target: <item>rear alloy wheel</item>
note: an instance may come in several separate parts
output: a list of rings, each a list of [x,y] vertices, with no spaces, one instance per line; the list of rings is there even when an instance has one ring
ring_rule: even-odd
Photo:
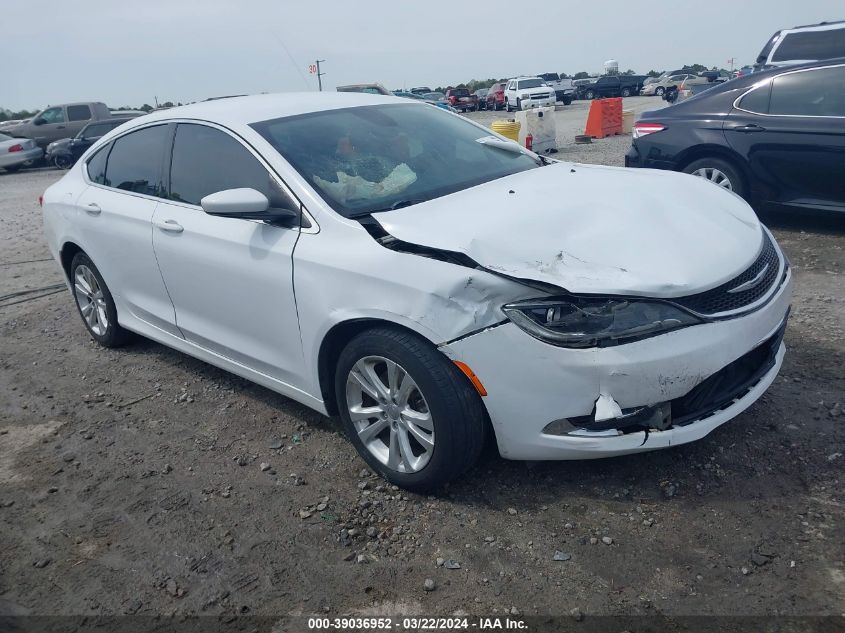
[[[630,89],[626,87],[621,90],[621,96],[624,97],[630,97],[631,95],[631,91]]]
[[[411,490],[430,490],[456,477],[476,462],[481,451],[484,437],[484,414],[480,398],[464,375],[441,353],[425,340],[411,333],[385,328],[378,328],[359,334],[344,349],[338,361],[335,383],[335,392],[342,421],[353,444],[370,467],[392,483]]]
[[[593,100],[595,95],[593,91],[587,91],[585,97],[588,100]]]
[[[744,197],[745,192],[744,183],[740,174],[734,165],[723,159],[715,158],[705,158],[694,161],[685,167],[683,171],[686,173],[703,178],[720,187]]]
[[[120,347],[131,339],[132,335],[118,324],[116,308],[113,298],[99,271],[87,255],[80,252],[73,259],[70,271],[70,277],[73,288],[73,295],[80,315],[91,336],[103,347]]]
[[[657,87],[654,92],[655,96],[659,96],[662,97],[665,91],[666,90],[662,87]]]

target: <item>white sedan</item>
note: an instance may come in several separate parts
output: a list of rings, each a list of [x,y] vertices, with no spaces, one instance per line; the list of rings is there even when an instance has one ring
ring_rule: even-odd
[[[13,137],[4,134],[0,134],[0,167],[10,172],[16,171],[22,167],[27,163],[41,158],[43,154],[43,150],[37,146],[33,140]]]
[[[119,346],[138,333],[256,382],[326,414],[339,415],[354,446],[368,464],[392,482],[410,489],[431,489],[474,465],[486,436],[494,439],[502,456],[512,459],[582,459],[645,451],[699,439],[752,405],[773,381],[781,365],[791,288],[790,266],[773,239],[744,200],[705,181],[682,174],[572,164],[544,159],[460,116],[397,97],[338,93],[238,97],[165,110],[130,122],[103,137],[43,197],[46,237],[91,336],[104,346]]]

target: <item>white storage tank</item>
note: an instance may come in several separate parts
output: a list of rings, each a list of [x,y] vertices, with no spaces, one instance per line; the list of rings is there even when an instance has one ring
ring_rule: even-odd
[[[617,60],[609,60],[604,63],[604,68],[605,74],[618,74],[619,70],[619,64]]]

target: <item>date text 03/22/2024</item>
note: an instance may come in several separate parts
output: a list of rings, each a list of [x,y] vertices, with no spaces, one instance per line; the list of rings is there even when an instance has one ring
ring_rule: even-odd
[[[472,619],[466,617],[430,618],[426,617],[382,618],[348,617],[344,618],[308,618],[308,630],[321,630],[338,631],[368,629],[375,630],[436,631],[455,630],[525,630],[529,627],[523,620],[507,617],[480,617]]]

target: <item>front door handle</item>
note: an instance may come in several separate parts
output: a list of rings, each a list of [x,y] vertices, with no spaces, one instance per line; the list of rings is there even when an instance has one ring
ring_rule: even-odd
[[[85,208],[86,213],[93,216],[97,216],[101,214],[102,210],[98,204],[92,202],[88,204]]]
[[[155,221],[154,224],[157,227],[162,230],[175,233],[180,233],[184,230],[182,226],[176,221],[172,219],[161,221]]]
[[[748,125],[743,125],[733,128],[735,131],[747,133],[756,132],[761,132],[766,130],[762,127],[755,124],[746,124]]]

